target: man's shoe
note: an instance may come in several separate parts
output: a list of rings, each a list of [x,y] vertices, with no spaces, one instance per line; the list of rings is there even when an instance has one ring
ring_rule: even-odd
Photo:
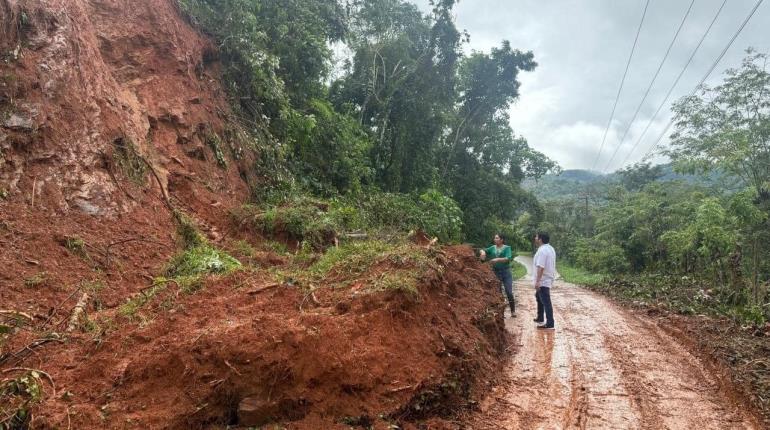
[[[532,320],[537,324],[545,324],[545,321],[542,321],[536,318]]]
[[[553,330],[556,328],[552,325],[540,325],[536,327],[538,328],[536,329]]]

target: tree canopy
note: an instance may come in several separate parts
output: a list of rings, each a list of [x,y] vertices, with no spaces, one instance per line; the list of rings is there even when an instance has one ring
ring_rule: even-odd
[[[507,40],[488,52],[464,54],[463,46],[470,36],[456,28],[453,15],[455,0],[432,0],[430,13],[422,13],[414,4],[401,0],[300,1],[296,0],[180,0],[185,12],[220,43],[219,53],[234,106],[246,122],[267,130],[282,154],[296,186],[311,193],[327,196],[338,194],[383,192],[422,195],[438,192],[458,203],[464,227],[464,239],[479,242],[488,240],[495,230],[515,230],[515,220],[525,218],[532,228],[542,212],[535,198],[519,186],[525,178],[536,178],[559,168],[553,161],[530,147],[524,137],[516,135],[510,125],[509,108],[519,96],[519,73],[535,70],[534,53],[515,50]],[[333,47],[343,43],[351,54],[342,64],[334,63]],[[335,80],[328,79],[331,69],[337,70]]]

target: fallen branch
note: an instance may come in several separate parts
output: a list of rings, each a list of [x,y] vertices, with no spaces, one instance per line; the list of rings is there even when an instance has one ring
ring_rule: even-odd
[[[224,363],[235,373],[240,376],[242,376],[242,373],[240,372],[226,360],[224,360]]]
[[[57,337],[46,337],[48,338],[40,339],[36,340],[30,344],[23,347],[15,352],[10,352],[0,355],[0,366],[12,358],[19,359],[23,358],[34,350],[34,349],[39,347],[50,342],[58,342],[63,343],[64,341]]]
[[[62,306],[79,292],[82,287],[82,283],[63,301],[55,308],[43,324],[39,330],[43,330],[48,324]]]
[[[313,291],[310,294],[310,298],[313,303],[317,306],[321,306],[322,305],[321,303],[316,297]]]
[[[356,239],[361,238],[367,238],[369,234],[365,233],[343,233],[342,236],[346,238]]]
[[[413,389],[417,387],[417,385],[410,385],[406,386],[390,389],[387,391],[390,393],[395,393],[407,390]]]
[[[174,212],[174,207],[170,200],[165,188],[163,187],[162,182],[153,165],[142,155],[137,153],[137,157],[148,167],[159,187],[161,192],[163,202],[172,213]]]
[[[280,283],[271,283],[273,284],[264,285],[252,290],[248,291],[247,294],[252,295],[254,295],[279,286],[283,284]]]
[[[76,328],[81,315],[84,311],[87,304],[89,298],[88,293],[84,293],[79,300],[74,308],[68,324],[66,330],[68,332],[72,332]]]
[[[315,291],[315,287],[314,289],[309,292],[309,293],[305,295],[302,301],[299,306],[299,311],[302,312],[305,302],[309,299],[314,305],[319,307],[322,306],[321,302],[317,299],[314,293]]]
[[[0,310],[0,315],[6,316],[8,315],[14,317],[23,317],[29,320],[29,321],[33,321],[34,319],[32,316],[26,313],[20,311],[10,310]]]

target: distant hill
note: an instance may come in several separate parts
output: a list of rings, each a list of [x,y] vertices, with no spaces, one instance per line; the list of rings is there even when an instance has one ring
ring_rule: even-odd
[[[528,179],[523,182],[522,187],[526,190],[533,192],[539,199],[548,201],[578,198],[588,192],[601,195],[609,187],[620,184],[620,176],[616,172],[605,174],[594,171],[579,169],[568,169],[557,175],[549,174],[537,180]],[[695,175],[681,174],[674,171],[673,164],[662,165],[663,175],[658,181],[664,182],[677,180],[696,185],[734,189],[736,181],[723,173],[717,172],[706,175]]]

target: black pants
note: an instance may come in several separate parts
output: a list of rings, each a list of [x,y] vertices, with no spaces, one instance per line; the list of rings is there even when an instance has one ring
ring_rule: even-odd
[[[509,267],[499,269],[494,269],[495,274],[504,286],[505,293],[512,313],[515,313],[515,301],[512,288],[512,274]]]
[[[541,287],[536,290],[535,296],[537,301],[537,317],[538,321],[544,321],[545,316],[545,320],[546,326],[550,327],[554,326],[553,310],[550,295],[550,288],[546,287]]]

